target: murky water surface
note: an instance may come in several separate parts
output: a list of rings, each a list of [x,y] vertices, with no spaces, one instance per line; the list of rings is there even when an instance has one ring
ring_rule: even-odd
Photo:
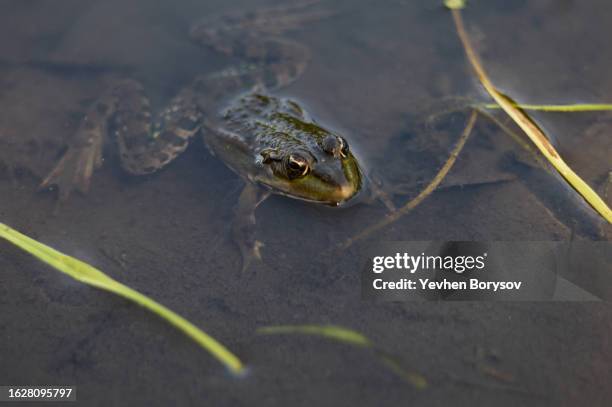
[[[230,223],[243,182],[196,140],[182,157],[157,174],[139,178],[124,174],[110,138],[102,168],[94,174],[89,194],[75,194],[59,206],[54,191],[37,192],[37,186],[60,158],[88,106],[102,93],[109,78],[128,77],[142,81],[154,106],[161,107],[196,75],[216,72],[237,62],[191,43],[188,33],[192,23],[239,9],[255,9],[280,3],[268,1],[118,0],[0,1],[0,220],[44,242],[83,259],[186,316],[231,347],[252,366],[250,377],[233,380],[205,353],[155,317],[123,301],[68,280],[5,244],[0,243],[0,384],[77,384],[79,399],[89,405],[129,404],[290,405],[388,405],[409,402],[421,404],[484,402],[506,405],[557,405],[560,400],[595,405],[610,397],[610,307],[596,304],[376,304],[360,301],[360,250],[368,245],[367,240],[342,253],[332,251],[337,245],[387,214],[383,204],[328,208],[275,196],[259,207],[257,237],[264,242],[263,261],[241,276],[239,251],[230,238]],[[489,101],[468,68],[449,13],[433,1],[323,1],[315,6],[335,13],[286,36],[309,47],[313,55],[304,75],[277,93],[300,100],[319,121],[343,133],[371,172],[388,187],[401,186],[404,194],[394,198],[397,206],[417,195],[443,164],[466,123],[466,110],[445,114],[459,103]],[[541,168],[536,157],[482,116],[464,150],[442,186],[409,215],[371,237],[377,240],[525,240],[610,239],[612,231],[558,176]],[[612,101],[611,7],[608,1],[473,1],[464,15],[469,32],[496,85],[521,103],[603,103]],[[604,113],[562,114],[533,114],[569,164],[611,204],[612,115]],[[255,329],[266,324],[332,323],[358,329],[430,379],[431,389],[417,393],[364,351],[312,338],[255,336]],[[474,365],[478,348],[496,355],[499,370],[513,374],[510,385],[485,375]],[[423,124],[432,114],[441,116],[429,127]],[[502,115],[494,115],[521,137]]]

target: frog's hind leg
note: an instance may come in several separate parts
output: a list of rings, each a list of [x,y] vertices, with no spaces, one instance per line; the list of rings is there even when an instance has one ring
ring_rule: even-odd
[[[326,9],[311,9],[311,6],[318,4],[321,0],[306,0],[291,5],[275,6],[253,10],[241,11],[227,14],[220,17],[207,18],[193,25],[191,31],[192,39],[219,52],[236,56],[247,56],[250,50],[248,46],[256,42],[257,37],[268,36],[280,36],[290,31],[297,30],[312,22],[332,16],[334,13]]]
[[[114,123],[115,133],[122,167],[129,173],[136,175],[149,174],[161,169],[185,151],[191,138],[200,130],[201,113],[196,103],[190,88],[186,88],[179,93],[164,110],[159,113],[155,122],[152,121],[149,102],[144,93],[142,85],[135,81],[125,81],[118,89],[118,98]]]
[[[285,33],[305,26],[309,23],[332,15],[331,11],[309,8],[320,1],[304,1],[288,6],[278,6],[256,11],[242,12],[227,15],[222,18],[204,20],[193,27],[191,31],[192,39],[204,46],[212,48],[218,52],[244,60],[249,64],[265,73],[262,77],[264,83],[268,88],[278,87],[286,85],[301,75],[304,70],[309,59],[309,52],[307,48],[295,42],[281,37]]]
[[[158,120],[153,124],[148,100],[145,96],[142,85],[136,81],[127,79],[115,82],[88,110],[67,150],[58,163],[40,185],[43,189],[54,185],[58,187],[60,201],[67,199],[72,191],[76,189],[84,193],[88,191],[93,172],[101,166],[103,147],[109,127],[114,129],[122,166],[127,172],[137,175],[152,173],[164,167],[186,149],[189,139],[199,131],[201,116],[189,86],[180,92],[158,116]]]
[[[79,126],[64,155],[44,180],[40,183],[39,189],[45,189],[55,185],[59,190],[59,197],[60,201],[66,200],[75,188],[84,193],[88,191],[92,174],[102,163],[102,151],[107,131],[107,124],[115,109],[116,99],[113,91],[109,90],[102,95],[89,109],[81,121]]]

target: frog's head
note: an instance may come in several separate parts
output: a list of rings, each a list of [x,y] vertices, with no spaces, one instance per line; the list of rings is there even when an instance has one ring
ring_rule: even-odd
[[[336,206],[341,205],[357,195],[362,187],[362,176],[359,164],[345,139],[325,130],[325,134],[318,133],[315,143],[291,145],[281,150],[277,149],[266,149],[261,152],[261,162],[266,168],[266,177],[258,180],[280,194],[304,200]]]

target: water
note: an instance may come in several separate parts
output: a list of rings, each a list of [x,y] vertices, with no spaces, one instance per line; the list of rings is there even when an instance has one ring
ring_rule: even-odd
[[[251,375],[238,381],[227,376],[213,359],[156,317],[107,294],[72,283],[2,242],[1,247],[0,384],[77,384],[79,401],[91,405],[127,404],[294,405],[346,405],[479,403],[554,405],[560,400],[594,404],[609,396],[610,309],[599,304],[373,304],[359,300],[360,245],[345,254],[329,255],[332,248],[386,214],[383,205],[358,205],[340,211],[273,196],[258,209],[258,237],[265,242],[263,263],[255,265],[248,276],[241,276],[239,252],[229,237],[229,225],[242,182],[197,141],[181,158],[159,174],[138,179],[122,174],[110,145],[104,166],[95,174],[89,195],[74,194],[54,215],[55,194],[35,192],[38,181],[53,167],[84,109],[102,90],[108,76],[131,76],[143,82],[154,104],[160,106],[197,74],[216,71],[234,62],[188,42],[188,27],[200,18],[222,14],[234,8],[255,8],[275,2],[169,1],[0,1],[0,187],[0,220],[40,240],[84,260],[177,311],[235,350],[251,367]],[[328,1],[321,5],[338,13],[289,36],[311,47],[313,58],[304,76],[280,92],[302,101],[320,121],[342,131],[376,175],[392,184],[408,184],[408,195],[397,199],[398,205],[418,193],[445,160],[465,122],[465,113],[445,117],[431,133],[418,124],[428,112],[440,110],[440,100],[457,96],[487,101],[465,62],[448,12],[429,1]],[[412,213],[373,237],[378,240],[565,240],[571,238],[610,239],[596,215],[557,178],[535,167],[533,158],[488,121],[481,121],[445,184]],[[495,84],[519,101],[534,103],[609,102],[612,89],[609,73],[612,52],[607,43],[612,8],[604,1],[518,1],[472,2],[464,17]],[[612,151],[610,114],[533,114],[571,166],[603,194]],[[429,378],[431,389],[418,393],[387,370],[369,352],[313,338],[255,336],[255,329],[268,324],[332,323],[355,328]],[[519,392],[500,389],[500,383],[474,367],[476,348],[499,354],[499,370],[511,372]]]

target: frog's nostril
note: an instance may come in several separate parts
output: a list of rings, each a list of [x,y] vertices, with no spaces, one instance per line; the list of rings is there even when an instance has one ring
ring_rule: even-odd
[[[335,156],[337,152],[340,148],[340,144],[338,138],[332,135],[329,135],[323,139],[321,146],[323,150],[327,153]]]

